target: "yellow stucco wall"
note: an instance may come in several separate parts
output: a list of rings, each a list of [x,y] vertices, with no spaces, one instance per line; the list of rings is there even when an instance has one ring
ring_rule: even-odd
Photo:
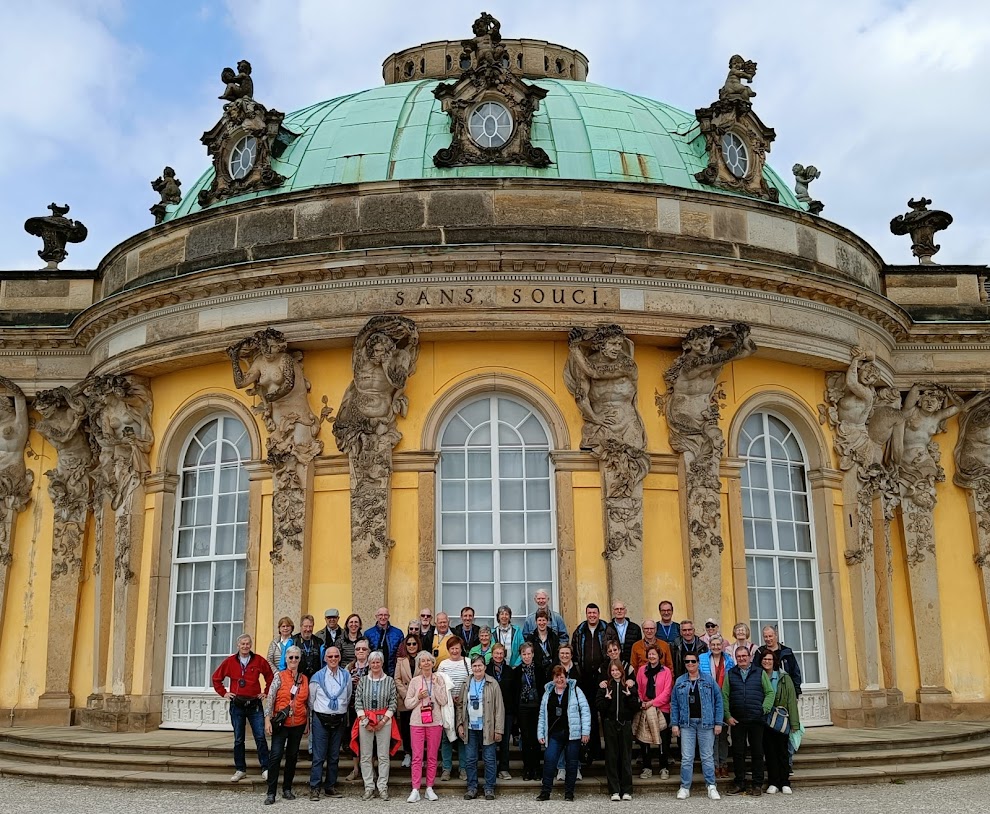
[[[33,432],[30,447],[40,456],[27,461],[35,476],[33,500],[17,519],[0,648],[0,662],[16,672],[16,679],[0,682],[0,707],[34,707],[44,688],[52,519],[43,472],[54,464],[54,452]],[[938,437],[948,481],[939,486],[936,519],[946,681],[958,700],[990,700],[990,649],[986,635],[980,574],[972,562],[974,547],[964,491],[952,485],[952,454],[957,428],[954,418],[947,433]],[[580,439],[581,416],[560,375],[567,355],[566,341],[478,341],[423,342],[417,371],[408,384],[409,415],[398,423],[403,436],[397,451],[418,451],[432,405],[461,382],[484,373],[501,373],[527,383],[555,405],[576,448]],[[326,606],[337,606],[345,616],[351,609],[350,525],[347,474],[331,474],[315,478],[309,591],[310,609],[318,618]],[[653,473],[644,482],[644,552],[643,585],[645,613],[655,616],[658,599],[671,598],[679,615],[688,613],[685,563],[676,475]],[[817,409],[824,387],[823,371],[761,358],[751,358],[726,366],[721,378],[725,395],[721,423],[727,437],[748,399],[767,390],[788,394],[804,415],[803,442],[810,452],[827,449],[826,467],[834,467],[829,429],[818,426]],[[432,597],[418,596],[419,519],[418,472],[395,472],[392,496],[392,535],[397,544],[391,553],[388,594],[393,623],[404,627]],[[593,600],[606,608],[606,567],[602,558],[603,534],[601,491],[598,472],[573,472],[576,587],[575,608]],[[207,395],[221,393],[250,408],[252,399],[233,387],[228,363],[219,361],[153,379],[155,448],[152,453],[152,470],[159,470],[165,462],[161,441],[185,406]],[[895,643],[900,687],[911,701],[918,684],[917,658],[902,536],[895,525],[893,593],[896,617]],[[92,689],[92,633],[94,625],[93,528],[89,524],[72,662],[71,689],[79,706]],[[676,351],[643,346],[636,351],[640,379],[639,402],[652,453],[670,453],[666,428],[654,405],[654,390],[663,389],[662,373],[676,357]],[[305,371],[312,385],[311,405],[318,413],[323,394],[336,409],[351,378],[351,348],[306,350]],[[263,483],[262,521],[256,618],[244,620],[262,650],[272,634],[271,482]],[[832,524],[841,539],[816,539],[819,555],[827,545],[842,587],[837,602],[844,621],[848,687],[857,687],[849,579],[842,555],[846,547],[841,494],[835,491]],[[133,644],[139,654],[147,646],[148,578],[155,558],[154,497],[148,495],[146,507],[137,627]],[[736,620],[731,551],[744,541],[732,539],[727,498],[723,493],[723,629],[727,634]],[[328,424],[320,432],[328,456],[338,453]],[[135,659],[135,687],[144,679],[141,659]],[[258,434],[265,437],[259,418],[254,418]]]

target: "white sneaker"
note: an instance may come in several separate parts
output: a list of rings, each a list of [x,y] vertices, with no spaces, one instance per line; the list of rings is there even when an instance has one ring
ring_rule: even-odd
[[[680,787],[676,795],[676,800],[687,800],[690,796],[690,789],[682,787]]]
[[[711,800],[720,800],[721,798],[716,785],[708,785],[707,790],[708,798]]]
[[[425,791],[425,796],[427,800],[433,802],[439,800],[438,795],[434,791],[432,787],[427,787]]]
[[[661,780],[668,780],[670,775],[668,770],[666,769],[662,769],[659,776]]]
[[[640,779],[647,779],[652,778],[654,772],[650,769],[643,769],[640,775]]]
[[[407,803],[415,803],[420,801],[420,793],[418,789],[413,789],[407,799]]]
[[[792,794],[792,790],[790,786],[786,785],[781,788],[781,792],[784,794],[788,795]]]
[[[579,781],[583,780],[583,776],[581,772],[580,767],[577,771],[576,780]]]
[[[230,782],[234,783],[238,782],[248,775],[245,771],[236,770],[230,779]]]
[[[564,768],[559,768],[556,775],[556,781],[564,781],[566,776],[566,772]]]
[[[402,768],[411,768],[411,756],[407,754],[403,759],[401,764]]]
[[[613,793],[610,798],[610,801],[615,802],[620,801],[621,799],[620,795],[617,793]]]
[[[630,801],[633,799],[631,794],[626,793],[628,794],[623,794],[621,798],[622,801]]]
[[[268,778],[268,771],[267,769],[262,772],[261,776],[262,780],[267,782]]]
[[[767,787],[766,793],[769,794],[775,794],[778,792],[778,788],[772,785]]]

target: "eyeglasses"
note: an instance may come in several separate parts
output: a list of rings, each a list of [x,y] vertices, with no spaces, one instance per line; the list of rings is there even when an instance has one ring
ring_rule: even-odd
[[[719,626],[715,623],[706,623],[705,626],[707,628],[716,628]]]
[[[296,655],[298,656],[289,656],[285,659],[288,661],[296,661],[300,660],[300,656]]]
[[[339,655],[328,654],[325,658],[332,659],[340,659]]]
[[[432,618],[432,614],[420,614],[420,617],[423,618],[427,619]]]
[[[696,664],[699,662],[695,659],[684,659],[683,662],[685,665],[690,664]]]
[[[414,640],[410,640],[406,642],[406,646],[409,647],[418,647],[419,645],[418,641]]]

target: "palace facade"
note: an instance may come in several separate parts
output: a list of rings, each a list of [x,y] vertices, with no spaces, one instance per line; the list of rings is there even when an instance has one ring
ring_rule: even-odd
[[[455,614],[468,603],[486,620],[504,603],[522,620],[537,588],[547,588],[571,628],[583,619],[585,603],[623,599],[633,619],[655,616],[659,599],[673,600],[676,617],[717,618],[728,636],[735,621],[774,626],[802,662],[804,721],[870,727],[909,719],[984,718],[990,710],[990,411],[986,267],[935,265],[933,234],[952,220],[923,199],[890,226],[911,238],[918,265],[889,265],[859,236],[827,219],[808,189],[817,171],[795,166],[796,192],[764,162],[776,134],[754,112],[754,63],[732,56],[725,85],[691,113],[587,81],[588,60],[577,50],[542,41],[502,39],[498,22],[483,14],[470,40],[426,43],[387,58],[383,85],[283,115],[254,83],[249,62],[224,71],[218,122],[202,138],[214,165],[186,190],[168,167],[155,183],[154,225],[113,247],[94,271],[62,271],[66,244],[86,235],[61,206],[27,226],[45,240],[43,271],[0,272],[2,423],[0,474],[0,724],[73,722],[104,729],[225,727],[226,707],[210,688],[210,674],[245,629],[263,652],[278,618],[337,607],[370,623],[382,603],[401,627],[425,605]]]

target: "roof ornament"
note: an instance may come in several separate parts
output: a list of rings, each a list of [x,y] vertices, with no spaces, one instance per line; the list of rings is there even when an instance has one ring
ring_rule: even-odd
[[[182,196],[180,191],[181,181],[176,178],[175,170],[169,166],[165,166],[160,177],[150,182],[152,189],[160,194],[162,200],[152,206],[149,211],[154,215],[156,225],[162,223],[167,211],[167,206],[180,204]]]
[[[57,269],[60,262],[64,261],[68,254],[65,247],[67,242],[76,243],[84,241],[89,233],[87,229],[81,222],[64,217],[70,210],[69,205],[59,206],[53,202],[47,207],[51,212],[51,216],[41,216],[29,218],[24,225],[25,231],[32,235],[42,238],[44,245],[43,249],[38,251],[39,258],[47,262],[46,269]]]
[[[696,180],[706,185],[775,202],[779,199],[778,190],[770,186],[762,175],[766,157],[776,136],[773,129],[765,125],[753,111],[751,100],[757,93],[749,86],[756,74],[757,64],[736,54],[730,58],[727,78],[719,93],[719,99],[710,106],[696,110],[696,115],[706,147],[708,165],[694,176]]]
[[[743,79],[747,83],[752,83],[757,70],[757,62],[745,60],[738,54],[731,57],[729,63],[729,71],[725,82],[719,93],[719,101],[736,101],[747,102],[757,94],[748,84],[744,84]]]
[[[200,190],[197,201],[203,208],[217,201],[258,190],[279,187],[286,179],[272,167],[272,159],[277,158],[296,135],[281,126],[285,114],[273,109],[269,109],[254,99],[254,84],[251,75],[251,65],[246,59],[237,62],[237,70],[225,66],[220,75],[225,87],[219,98],[226,102],[220,121],[200,138],[214,162],[214,178],[209,188]]]
[[[935,264],[931,257],[940,250],[941,246],[934,243],[934,232],[945,230],[954,220],[949,213],[938,210],[928,210],[927,206],[933,201],[922,196],[919,200],[910,199],[907,204],[911,211],[903,215],[898,215],[890,221],[890,230],[895,235],[910,234],[912,242],[912,254],[918,258],[920,264]]]
[[[475,164],[518,164],[542,168],[552,163],[546,151],[531,144],[531,131],[534,115],[548,90],[525,82],[511,72],[507,50],[501,43],[500,22],[488,13],[483,11],[472,27],[475,37],[462,41],[463,50],[460,59],[463,72],[455,83],[441,82],[434,90],[434,95],[450,118],[451,144],[437,152],[433,158],[435,166],[443,168]]]
[[[795,194],[798,201],[807,204],[809,213],[818,215],[824,208],[824,204],[820,201],[812,199],[809,190],[809,185],[815,180],[821,177],[821,172],[813,165],[804,166],[799,163],[795,163],[792,168],[795,179]]]

